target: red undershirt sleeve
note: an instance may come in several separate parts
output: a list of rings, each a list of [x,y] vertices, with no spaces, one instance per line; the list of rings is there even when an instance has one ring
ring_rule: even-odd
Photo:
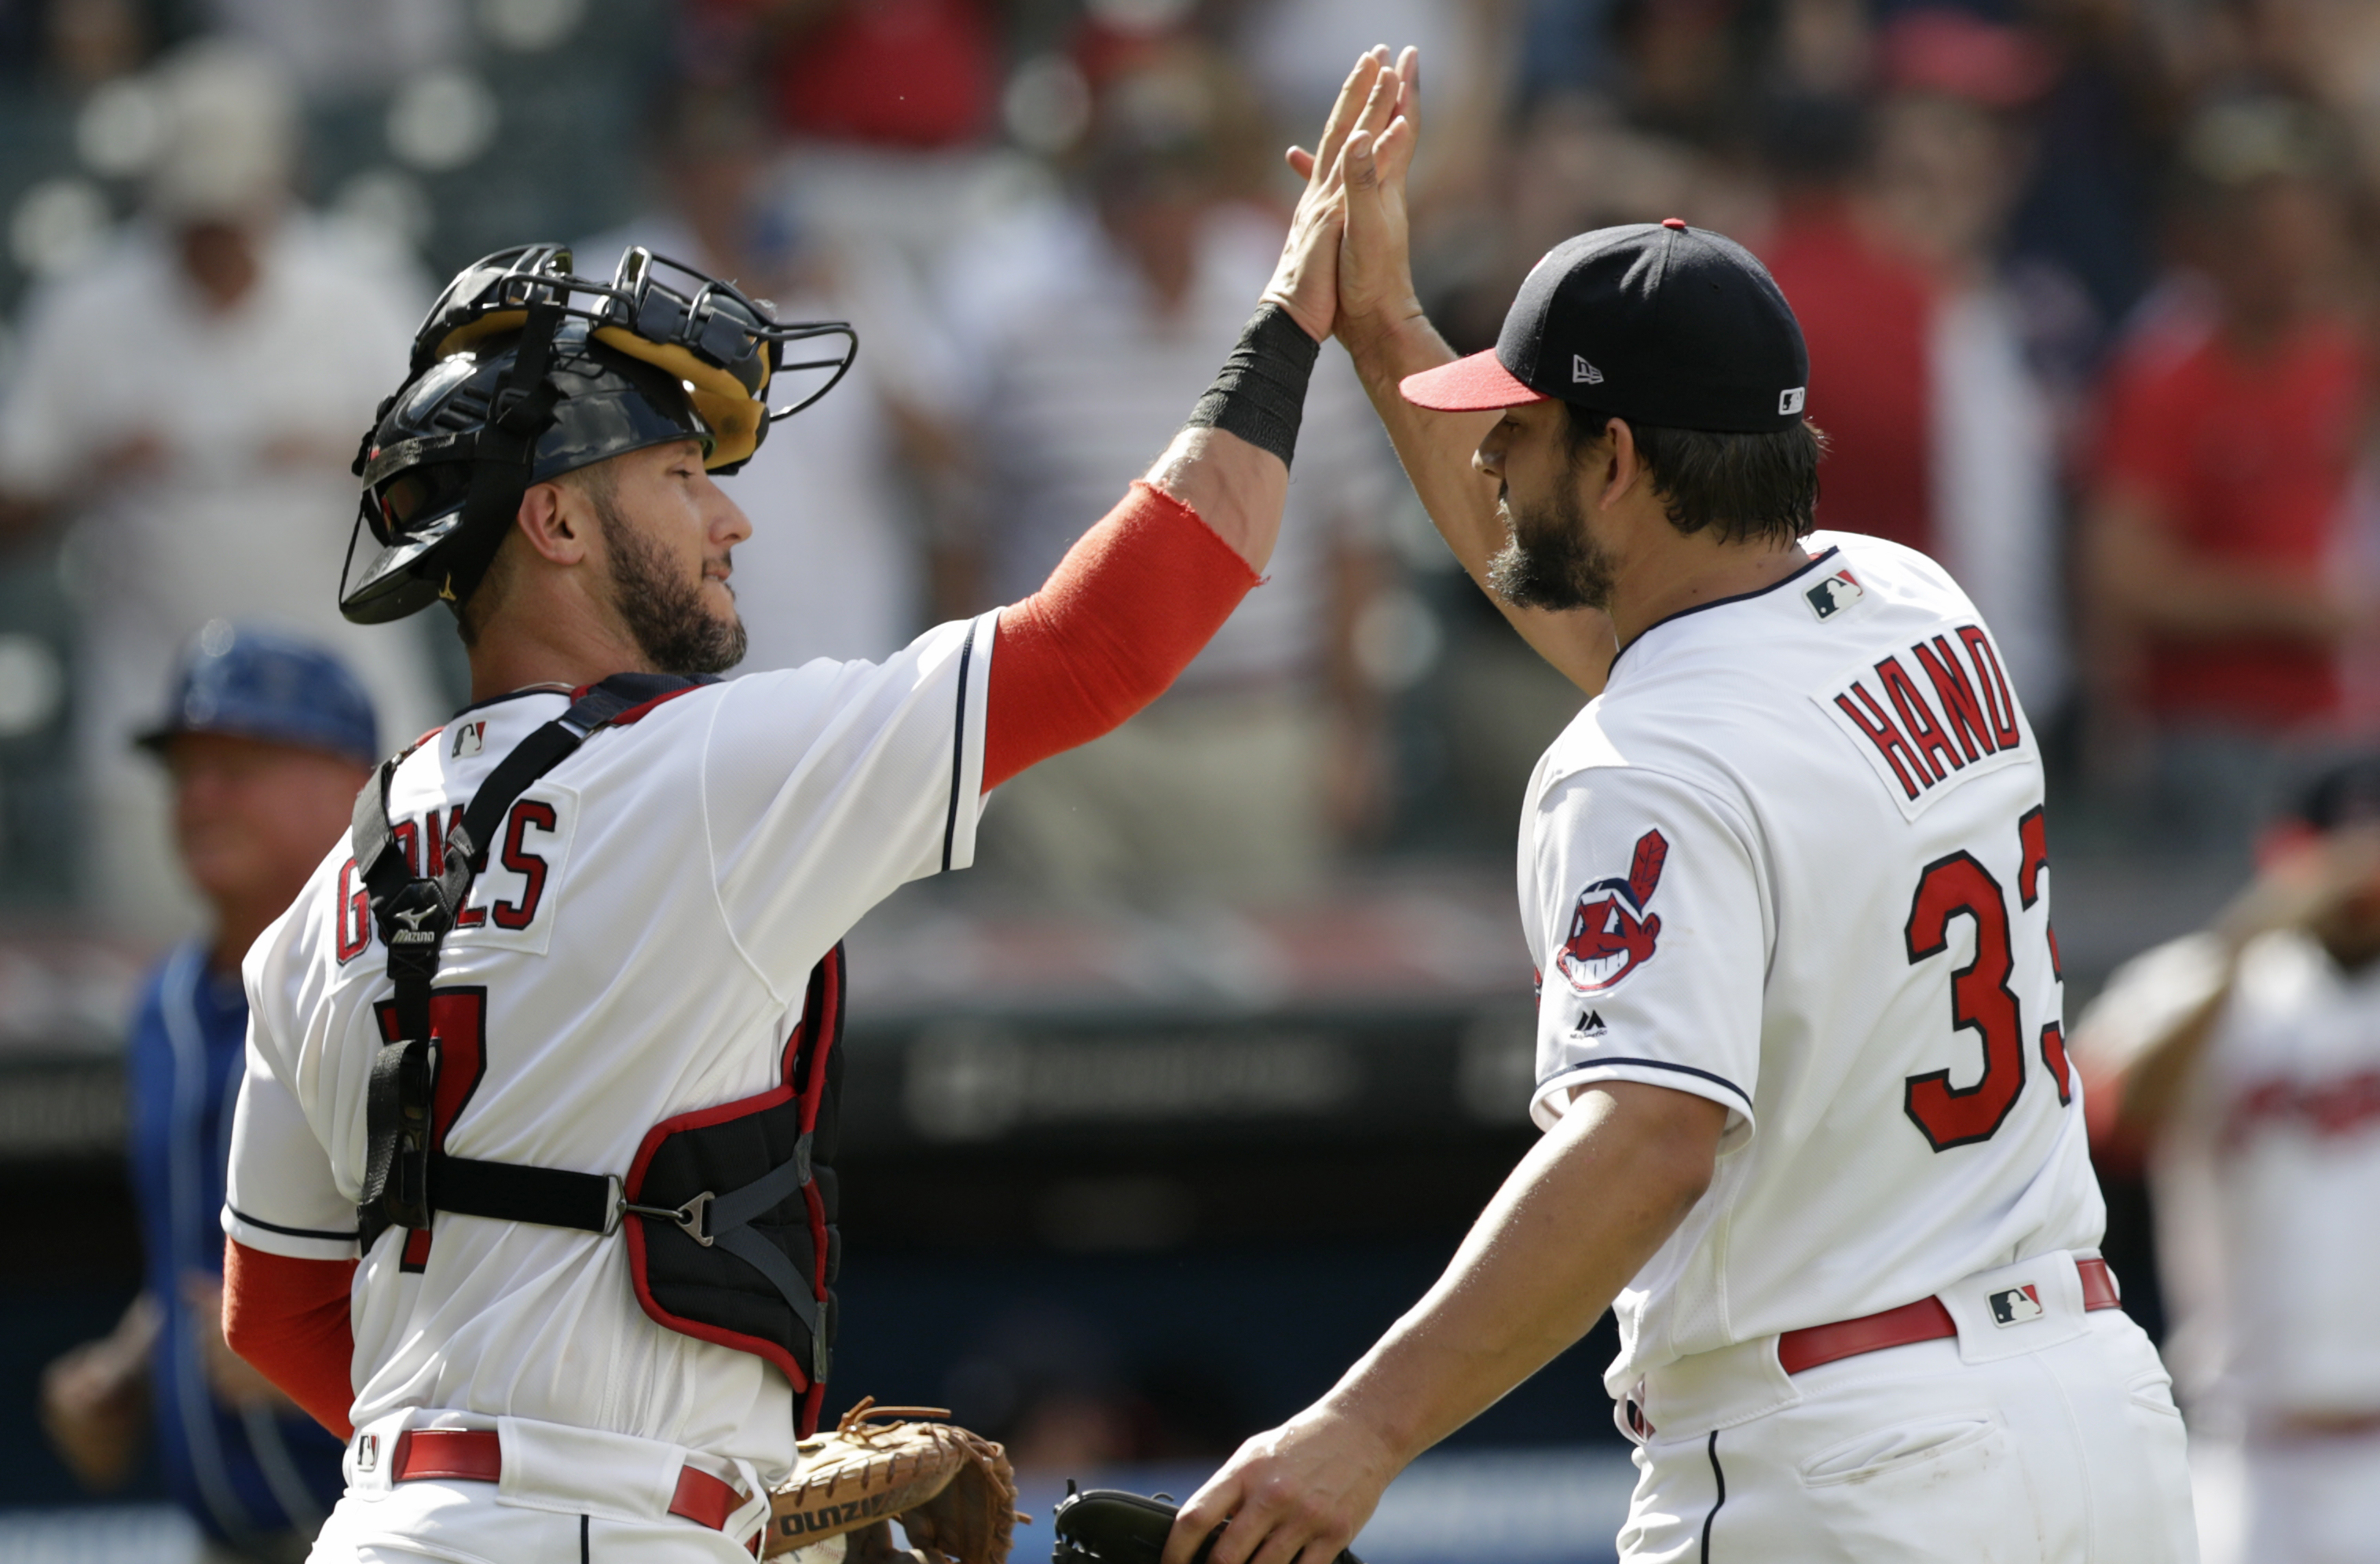
[[[988,792],[1040,760],[1111,732],[1162,694],[1215,634],[1259,578],[1245,560],[1186,504],[1144,482],[1136,482],[1117,507],[1075,543],[1039,591],[1002,612],[987,697],[983,788]]]
[[[224,1326],[227,1344],[314,1419],[345,1440],[354,1433],[348,1416],[355,1398],[350,1376],[354,1345],[349,1303],[356,1260],[309,1260],[276,1255],[226,1240],[225,1258]]]

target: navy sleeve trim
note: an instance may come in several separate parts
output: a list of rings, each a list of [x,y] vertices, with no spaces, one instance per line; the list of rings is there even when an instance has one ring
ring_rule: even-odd
[[[943,872],[951,870],[953,856],[956,823],[960,807],[965,768],[965,752],[972,648],[978,624],[971,623],[962,646],[959,661],[953,767],[949,805],[941,866]]]
[[[226,1204],[237,1220],[252,1227],[285,1236],[334,1242],[355,1242],[360,1237],[358,1231],[336,1231],[303,1229],[280,1225],[254,1218]]]
[[[1665,1070],[1694,1076],[1722,1086],[1741,1098],[1749,1109],[1753,1099],[1737,1084],[1715,1073],[1694,1067],[1652,1059],[1627,1057],[1607,1057],[1579,1062],[1539,1084],[1540,1091],[1567,1076],[1603,1067],[1632,1066]]]

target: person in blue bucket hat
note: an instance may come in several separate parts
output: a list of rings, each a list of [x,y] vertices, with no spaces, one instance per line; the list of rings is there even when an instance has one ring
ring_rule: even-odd
[[[225,1347],[221,1321],[222,1237],[218,1220],[249,1016],[239,964],[252,940],[276,918],[346,827],[354,797],[381,752],[377,719],[365,688],[341,661],[311,644],[274,631],[218,621],[207,624],[180,661],[161,721],[136,740],[171,772],[175,835],[184,868],[212,913],[212,928],[172,950],[146,980],[128,1052],[128,1144],[144,1252],[144,1290],[111,1334],[60,1357],[43,1376],[42,1419],[60,1455],[87,1485],[104,1490],[129,1476],[146,1432],[153,1432],[168,1490],[208,1536],[209,1559],[298,1559],[341,1490],[341,1445]]]

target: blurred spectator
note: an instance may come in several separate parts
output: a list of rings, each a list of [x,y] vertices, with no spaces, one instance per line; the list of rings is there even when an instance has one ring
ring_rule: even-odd
[[[2012,115],[2036,98],[2049,78],[2050,63],[2028,36],[1954,10],[1931,7],[1905,12],[1883,31],[1876,53],[1886,91],[1877,109],[1868,197],[1899,249],[1917,262],[1929,283],[1924,347],[1925,404],[1924,534],[1930,551],[1968,592],[1991,625],[2031,716],[2046,725],[2062,705],[2068,689],[2058,454],[2049,398],[2028,359],[2025,307],[2045,283],[2020,296],[2002,271],[2006,224],[2022,178],[2025,152]],[[1838,452],[1826,475],[1828,500],[1857,458]],[[1826,393],[1814,370],[1814,399]]]
[[[153,82],[165,122],[162,153],[147,177],[148,220],[129,228],[87,270],[53,283],[31,300],[0,415],[0,523],[18,530],[71,521],[67,558],[83,620],[77,700],[95,903],[119,929],[152,938],[186,930],[195,910],[170,872],[158,779],[126,759],[126,745],[182,645],[210,618],[236,616],[288,624],[348,653],[398,731],[430,726],[438,709],[422,645],[412,626],[364,628],[345,624],[334,604],[340,564],[358,501],[348,462],[380,397],[400,381],[419,291],[407,268],[289,207],[297,109],[279,72],[232,44],[197,43],[160,67]]]
[[[728,491],[754,522],[754,536],[735,551],[735,588],[750,639],[744,672],[790,667],[818,657],[878,660],[901,648],[922,627],[927,596],[914,497],[898,481],[905,457],[926,471],[945,464],[950,437],[923,407],[933,398],[936,364],[898,301],[870,309],[878,291],[852,285],[856,264],[802,228],[771,177],[768,138],[757,113],[731,92],[696,90],[682,96],[672,112],[653,181],[661,204],[625,227],[577,246],[577,262],[591,274],[606,276],[632,243],[731,280],[755,297],[771,299],[782,320],[856,320],[862,350],[844,385],[810,408],[773,426],[757,456],[728,482]],[[781,406],[796,401],[819,377],[789,374],[771,397]]]
[[[693,31],[689,65],[699,73],[709,61],[745,59],[758,63],[783,129],[802,136],[915,150],[943,148],[972,142],[990,129],[1002,48],[988,0],[692,0],[686,19]]]
[[[278,60],[308,100],[320,100],[385,88],[407,74],[449,60],[468,45],[469,19],[463,0],[207,0],[204,8],[217,30]]]
[[[2286,746],[2316,736],[2338,710],[2338,646],[2365,617],[2368,588],[2342,568],[2343,520],[2372,404],[2368,351],[2347,311],[2351,275],[2339,161],[2325,121],[2293,100],[2259,98],[2227,101],[2206,111],[2185,137],[2176,239],[2188,271],[2172,279],[2121,350],[2109,376],[2087,546],[2095,690],[2106,720],[2139,721],[2151,737],[2151,777],[2168,839],[2216,847],[2235,845],[2256,813]]]
[[[1779,227],[1759,250],[1803,326],[1812,365],[1808,413],[1828,434],[1830,446],[1822,475],[1820,526],[1883,537],[1933,552],[1931,452],[1934,420],[1931,354],[1934,282],[1862,199],[1861,182],[1869,133],[1866,106],[1854,97],[1793,96],[1773,104],[1767,146],[1778,183]]]
[[[112,1333],[54,1362],[42,1378],[42,1419],[61,1454],[85,1485],[104,1490],[122,1482],[152,1426],[170,1493],[212,1541],[211,1558],[298,1560],[342,1490],[341,1445],[225,1347],[221,1328],[222,1210],[233,1107],[244,1069],[247,1008],[239,964],[249,944],[285,908],[346,829],[355,795],[382,752],[371,704],[356,678],[326,653],[285,637],[216,622],[200,633],[173,685],[164,721],[140,738],[171,774],[173,827],[182,867],[212,911],[211,929],[172,951],[145,984],[128,1055],[131,1162],[143,1252],[145,1288]]]
[[[1208,53],[1183,43],[1152,53],[1101,85],[1087,144],[1084,200],[1026,214],[954,260],[949,291],[954,325],[973,367],[979,460],[986,476],[980,601],[1013,600],[1033,590],[1074,539],[1107,510],[1116,491],[1170,440],[1245,322],[1248,290],[1261,287],[1279,249],[1281,219],[1231,198],[1254,117],[1238,78]],[[1308,399],[1280,545],[1268,577],[1163,700],[1115,734],[1006,786],[987,824],[988,854],[1073,895],[1190,891],[1261,896],[1292,895],[1318,880],[1341,827],[1354,825],[1378,795],[1378,737],[1368,690],[1348,653],[1348,634],[1382,568],[1374,527],[1386,497],[1386,455],[1344,356],[1330,346]]]
[[[2322,776],[2268,838],[2264,873],[2210,928],[2153,950],[2119,971],[2079,1024],[2075,1042],[2100,1158],[2148,1151],[2168,1333],[2164,1351],[2191,1419],[2194,1464],[2218,1471],[2217,1449],[2243,1454],[2248,1499],[2232,1537],[2209,1536],[2208,1564],[2270,1558],[2300,1564],[2354,1564],[2380,1554],[2380,1333],[2374,1325],[2380,1283],[2380,757],[2365,756]]]

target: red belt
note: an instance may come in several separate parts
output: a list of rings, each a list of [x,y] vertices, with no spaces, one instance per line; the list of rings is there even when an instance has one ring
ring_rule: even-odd
[[[440,1478],[497,1483],[503,1471],[499,1434],[490,1430],[419,1429],[404,1431],[397,1437],[392,1472],[395,1482]],[[747,1501],[734,1485],[692,1465],[682,1466],[668,1513],[722,1531],[729,1517]]]
[[[1785,1332],[1779,1339],[1779,1361],[1789,1375],[1840,1359],[1901,1345],[1955,1337],[1958,1329],[1948,1310],[1937,1297],[1927,1297],[1912,1303],[1867,1316]],[[2076,1262],[2086,1312],[2120,1307],[2116,1283],[2105,1261],[2095,1257]]]

